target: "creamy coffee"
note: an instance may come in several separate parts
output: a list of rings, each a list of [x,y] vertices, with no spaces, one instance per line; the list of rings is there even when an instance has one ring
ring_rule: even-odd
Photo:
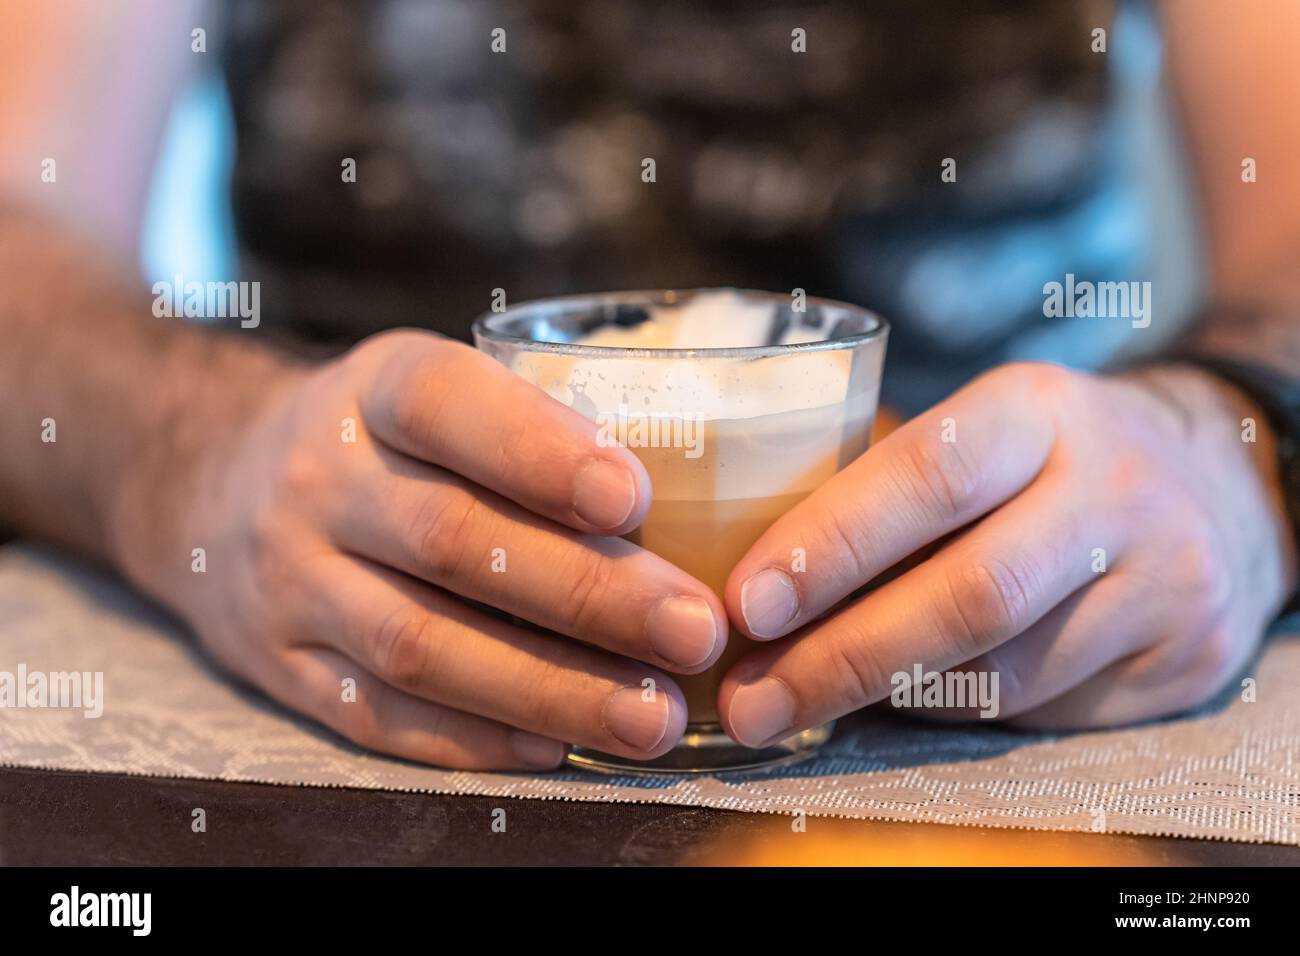
[[[853,380],[852,353],[841,351],[762,358],[693,358],[689,350],[763,345],[772,323],[771,303],[750,301],[727,291],[697,294],[681,307],[657,307],[652,320],[627,327],[607,326],[579,341],[581,345],[628,349],[687,349],[670,359],[625,361],[622,356],[543,357],[519,356],[519,373],[600,424],[600,441],[626,446],[645,464],[653,485],[653,502],[645,520],[629,539],[673,562],[722,596],[730,571],[762,533],[778,518],[867,448],[875,411],[876,384]],[[704,675],[674,677],[686,693],[692,724],[716,722],[716,691],[723,673],[753,642],[733,631],[724,657]],[[779,341],[786,345],[819,338],[819,331],[791,323]]]
[[[475,324],[475,343],[521,377],[596,423],[597,442],[627,448],[644,462],[654,489],[648,515],[628,538],[682,568],[721,596],[736,564],[771,525],[867,448],[875,413],[888,329],[882,320],[859,307],[803,296],[727,289],[600,293],[527,303],[480,317]],[[733,742],[719,727],[715,698],[722,677],[737,659],[759,646],[733,631],[724,656],[706,674],[674,678],[685,691],[689,712],[688,731],[670,752],[647,762],[575,745],[567,759],[583,768],[623,772],[704,772],[765,766],[810,754],[829,737],[830,725],[811,728],[756,751]],[[796,540],[791,554],[778,557],[795,575],[822,559],[812,541],[806,554]]]
[[[628,539],[663,557],[703,582],[721,597],[732,569],[768,527],[867,447],[872,424],[871,413],[846,417],[843,404],[750,418],[705,422],[703,432],[705,454],[693,461],[672,448],[632,449],[646,466],[654,486],[654,498],[647,518]],[[692,676],[674,675],[685,694],[691,723],[711,723],[717,721],[716,694],[723,674],[739,656],[756,645],[733,629],[724,656],[707,672]],[[726,472],[741,471],[744,477],[730,481]],[[794,565],[799,556],[789,554],[788,559]]]

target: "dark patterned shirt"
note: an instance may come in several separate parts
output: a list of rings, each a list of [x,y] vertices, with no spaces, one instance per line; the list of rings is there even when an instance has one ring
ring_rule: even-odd
[[[238,138],[233,194],[243,273],[261,281],[265,323],[297,336],[344,345],[383,327],[420,324],[462,337],[499,286],[511,300],[602,289],[733,285],[827,295],[875,307],[894,322],[889,368],[904,404],[926,402],[1006,353],[1006,343],[1043,318],[1041,284],[1068,269],[1084,277],[1140,255],[1139,229],[1121,230],[1102,243],[1095,236],[1050,261],[996,245],[1037,226],[1086,232],[1116,173],[1106,158],[1107,57],[1092,51],[1092,31],[1112,24],[1111,4],[1050,0],[827,0],[384,0],[236,0],[225,57]],[[956,159],[956,183],[940,181],[946,158]],[[343,182],[342,162],[356,162],[356,183]],[[999,261],[1020,262],[1025,274],[1009,277]],[[645,159],[654,159],[655,182],[642,181]],[[496,29],[504,30],[505,52],[492,51]]]

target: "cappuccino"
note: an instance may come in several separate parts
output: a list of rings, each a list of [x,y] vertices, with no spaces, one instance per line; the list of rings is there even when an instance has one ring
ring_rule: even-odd
[[[654,487],[648,515],[627,538],[685,570],[721,596],[734,566],[772,524],[867,448],[876,410],[887,326],[866,310],[825,300],[727,289],[617,293],[544,300],[481,317],[475,327],[476,343],[526,380],[596,423],[599,444],[624,446],[643,462]],[[759,751],[739,746],[722,732],[717,709],[718,686],[729,667],[757,645],[733,630],[722,658],[701,675],[674,675],[689,707],[687,732],[674,750],[646,764],[575,746],[568,759],[577,765],[600,770],[707,771],[761,766],[809,754],[829,736],[830,726],[809,729]],[[788,570],[797,575],[818,558],[795,543]]]

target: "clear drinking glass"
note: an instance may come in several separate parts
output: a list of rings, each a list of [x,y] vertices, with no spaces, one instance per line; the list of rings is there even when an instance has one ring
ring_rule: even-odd
[[[625,445],[645,464],[653,484],[653,499],[646,520],[627,538],[673,562],[721,595],[732,568],[770,524],[867,448],[877,407],[888,326],[865,309],[833,301],[748,290],[637,291],[576,296],[529,302],[482,316],[473,324],[476,346],[549,394],[599,424],[598,439]],[[694,772],[745,769],[792,761],[809,755],[830,736],[831,726],[817,727],[760,750],[743,747],[727,737],[718,720],[716,696],[724,672],[754,643],[733,630],[723,657],[704,674],[674,677],[687,699],[689,723],[680,745],[659,759],[645,763],[576,747],[569,760],[583,767],[616,772]],[[791,554],[790,571],[798,574],[814,556]]]

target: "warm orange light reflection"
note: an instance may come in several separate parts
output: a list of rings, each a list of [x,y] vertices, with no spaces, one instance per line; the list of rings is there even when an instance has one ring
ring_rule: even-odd
[[[872,445],[876,444],[904,423],[904,419],[893,409],[882,405],[878,410],[872,433]]]
[[[1145,866],[1178,863],[1165,851],[1134,837],[855,820],[806,817],[806,832],[792,831],[793,817],[771,816],[758,823],[718,833],[682,862],[698,865],[763,866]]]

